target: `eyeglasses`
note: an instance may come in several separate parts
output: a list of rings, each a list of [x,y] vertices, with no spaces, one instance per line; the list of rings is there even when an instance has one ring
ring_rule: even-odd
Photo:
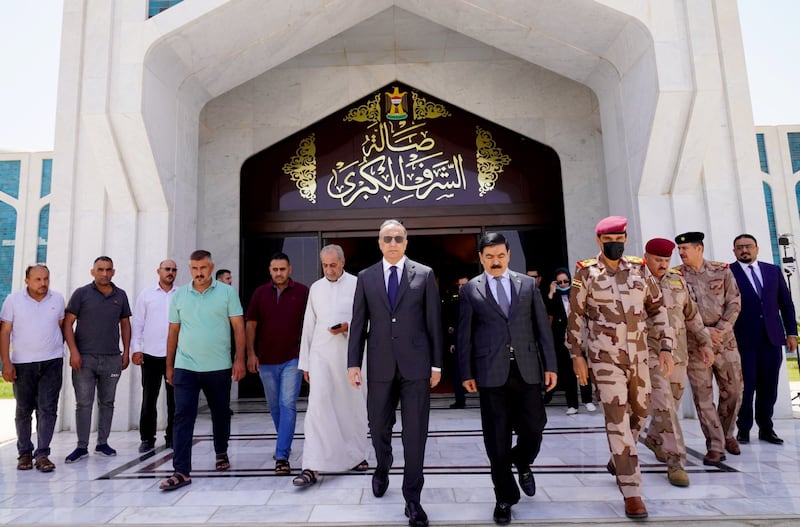
[[[531,276],[533,278],[539,278],[539,275],[537,274],[531,274],[533,275],[528,275]]]
[[[402,244],[404,240],[404,236],[398,235],[395,236],[383,236],[383,241],[385,244],[389,244],[393,241],[394,241],[398,244]]]
[[[556,283],[559,284],[568,284],[570,283],[569,280],[557,280]]]
[[[177,272],[178,269],[175,267],[162,267],[159,269],[169,272]]]
[[[739,251],[744,250],[750,250],[752,249],[756,246],[752,243],[750,244],[736,245],[734,248]]]

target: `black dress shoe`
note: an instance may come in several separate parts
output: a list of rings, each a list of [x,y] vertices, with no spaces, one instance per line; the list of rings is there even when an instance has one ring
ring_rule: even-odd
[[[416,502],[410,501],[406,503],[405,514],[409,519],[409,527],[427,527],[429,523],[427,515],[420,504]]]
[[[773,430],[765,431],[767,432],[761,431],[759,433],[759,439],[777,445],[781,445],[785,442],[781,438],[777,436]]]
[[[737,433],[736,440],[740,443],[749,443],[750,439],[750,436],[749,431],[741,431],[741,430]]]
[[[519,485],[522,491],[528,496],[534,496],[536,492],[535,478],[531,470],[526,471],[528,472],[519,472]]]
[[[150,451],[154,449],[154,442],[152,441],[142,441],[139,446],[138,448],[138,452],[141,453],[145,453]]]
[[[376,470],[372,478],[372,490],[375,497],[382,497],[386,492],[388,488],[389,484],[389,480],[388,473],[381,473]]]
[[[508,503],[502,502],[497,502],[494,510],[493,517],[496,524],[501,525],[508,525],[511,521],[511,509],[512,505]]]
[[[465,402],[461,401],[463,402],[455,402],[449,405],[449,408],[452,409],[464,409],[465,407]]]

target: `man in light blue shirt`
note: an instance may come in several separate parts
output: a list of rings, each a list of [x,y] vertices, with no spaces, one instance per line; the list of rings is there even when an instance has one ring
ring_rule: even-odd
[[[174,455],[173,460],[174,474],[159,485],[162,490],[173,490],[190,484],[192,437],[197,414],[199,393],[203,391],[211,413],[216,470],[226,470],[231,468],[227,453],[231,419],[229,411],[231,380],[238,381],[245,375],[245,342],[243,312],[237,293],[233,288],[213,279],[214,264],[208,251],[196,250],[190,256],[190,270],[192,282],[178,289],[174,295],[170,305],[167,344],[167,379],[175,388]],[[235,358],[232,365],[230,333],[231,326],[234,332]]]

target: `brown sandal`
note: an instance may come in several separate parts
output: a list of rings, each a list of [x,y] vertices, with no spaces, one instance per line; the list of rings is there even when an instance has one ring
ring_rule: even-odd
[[[291,475],[291,470],[289,461],[285,459],[276,459],[275,470],[276,475]]]
[[[351,470],[359,472],[364,472],[368,470],[369,468],[368,462],[366,460],[362,460],[362,461],[352,468]]]
[[[18,458],[17,470],[31,470],[33,467],[33,459],[31,454],[21,454]]]
[[[216,462],[215,467],[217,471],[224,471],[229,469],[231,467],[227,453],[220,453],[216,455]]]
[[[42,456],[37,458],[35,462],[35,467],[39,472],[47,473],[51,472],[56,468],[54,464],[49,460],[48,456]]]

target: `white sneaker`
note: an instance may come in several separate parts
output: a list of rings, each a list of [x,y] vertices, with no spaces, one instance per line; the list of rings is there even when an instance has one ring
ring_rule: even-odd
[[[589,402],[584,405],[587,411],[591,412],[595,412],[597,409],[596,405],[591,402]]]
[[[574,415],[578,413],[578,409],[573,407],[569,407],[566,412],[566,415]]]

